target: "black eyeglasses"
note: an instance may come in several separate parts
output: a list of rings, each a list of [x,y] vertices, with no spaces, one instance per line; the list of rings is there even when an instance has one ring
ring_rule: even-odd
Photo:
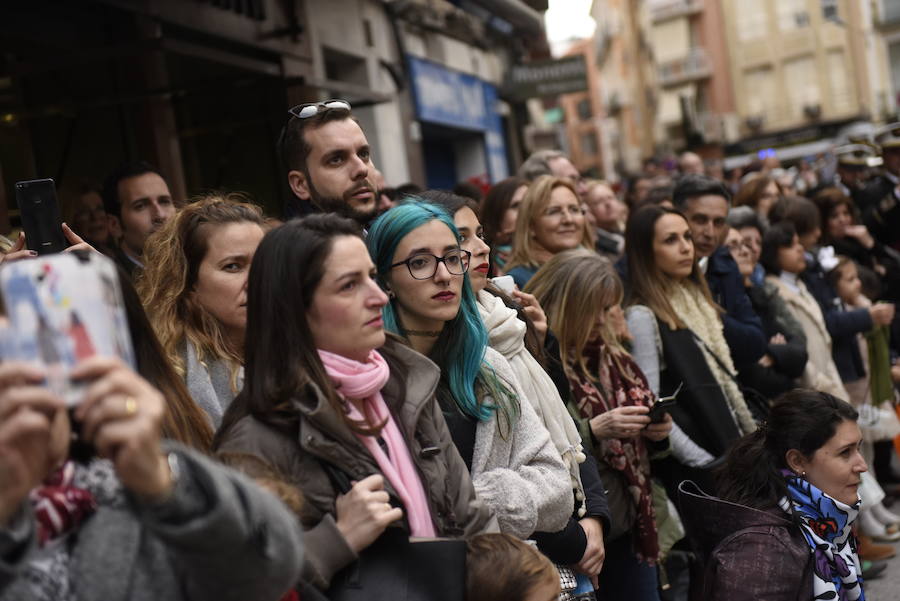
[[[443,263],[451,275],[464,275],[468,268],[471,254],[468,250],[456,249],[448,252],[442,257],[438,257],[429,253],[422,253],[414,255],[405,260],[392,264],[391,269],[406,264],[412,278],[419,280],[426,280],[431,278],[436,274],[438,263]]]
[[[325,110],[334,109],[341,109],[350,111],[352,107],[349,102],[339,99],[333,99],[322,102],[306,103],[291,108],[288,112],[295,117],[302,119],[306,119],[314,116]]]

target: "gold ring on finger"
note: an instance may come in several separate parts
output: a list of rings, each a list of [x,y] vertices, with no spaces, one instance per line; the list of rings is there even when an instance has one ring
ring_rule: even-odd
[[[130,417],[136,414],[138,409],[138,404],[136,399],[132,396],[126,396],[125,399],[125,409],[126,415]]]

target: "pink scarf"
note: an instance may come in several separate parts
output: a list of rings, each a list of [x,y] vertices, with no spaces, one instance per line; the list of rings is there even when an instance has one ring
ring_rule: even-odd
[[[389,453],[385,453],[374,436],[356,435],[375,459],[381,471],[394,488],[404,505],[412,536],[434,538],[436,534],[423,486],[404,439],[380,392],[390,376],[389,368],[382,356],[374,350],[370,352],[365,364],[327,351],[317,350],[329,376],[340,394],[346,399],[362,400],[365,416],[350,401],[346,404],[349,418],[371,424],[385,422],[381,435]]]

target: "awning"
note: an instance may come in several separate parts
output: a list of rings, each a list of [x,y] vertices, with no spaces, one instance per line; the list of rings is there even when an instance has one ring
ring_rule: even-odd
[[[833,139],[824,139],[785,147],[771,149],[774,153],[775,157],[782,161],[789,161],[828,152],[836,145]],[[724,170],[728,170],[744,166],[749,164],[758,158],[758,153],[749,153],[747,154],[728,157],[724,160]]]

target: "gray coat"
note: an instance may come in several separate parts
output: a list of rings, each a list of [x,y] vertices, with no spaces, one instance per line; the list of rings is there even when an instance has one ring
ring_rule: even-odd
[[[115,503],[101,505],[66,542],[73,542],[69,555],[69,582],[72,588],[71,598],[81,601],[156,601],[161,600],[276,601],[298,581],[302,555],[301,536],[295,517],[277,500],[243,476],[179,446],[173,445],[180,472],[172,497],[162,505],[149,508],[122,491]],[[36,598],[25,578],[16,578],[37,555],[35,522],[27,501],[12,524],[0,529],[0,601],[27,601]]]

